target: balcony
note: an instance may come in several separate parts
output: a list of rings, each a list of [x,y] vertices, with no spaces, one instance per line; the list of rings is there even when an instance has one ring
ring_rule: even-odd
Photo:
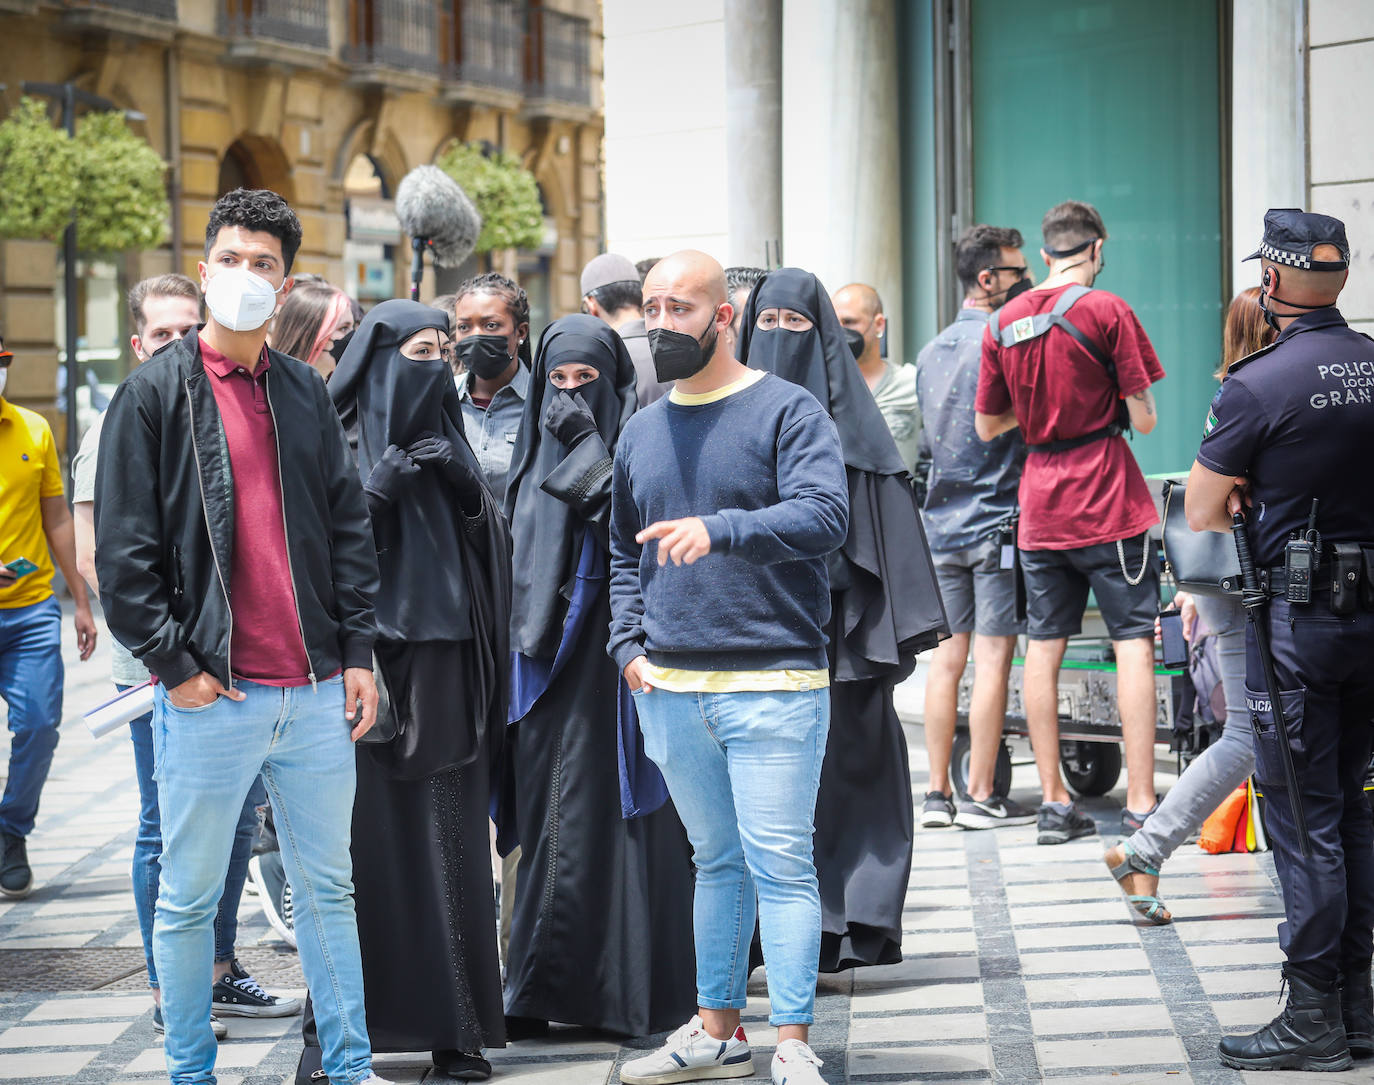
[[[440,66],[435,44],[438,33],[438,12],[434,0],[349,0],[349,44],[344,48],[342,58],[351,67],[350,82],[362,85],[380,85],[405,90],[432,90]]]
[[[78,32],[99,32],[123,34],[156,41],[170,41],[176,32],[177,0],[64,0],[61,4],[63,26]]]
[[[524,91],[524,65],[527,6],[526,0],[442,0],[440,20],[440,45],[445,99],[456,104],[475,104],[511,108],[518,105]]]
[[[526,73],[526,115],[559,119],[582,120],[589,116],[591,103],[590,58],[590,30],[588,20],[539,6],[530,10]]]
[[[329,47],[329,0],[219,0],[217,30],[227,43],[227,59],[243,63],[282,64],[289,67],[317,67],[327,62]]]

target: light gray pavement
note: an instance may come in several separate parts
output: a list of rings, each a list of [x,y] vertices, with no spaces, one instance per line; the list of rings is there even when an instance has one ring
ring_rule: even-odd
[[[980,833],[917,830],[914,866],[905,914],[905,962],[823,978],[813,1039],[829,1082],[1184,1083],[1374,1082],[1374,1064],[1334,1077],[1297,1074],[1242,1075],[1219,1066],[1215,1043],[1221,1031],[1259,1025],[1277,1013],[1279,900],[1269,855],[1207,855],[1191,844],[1181,849],[1167,869],[1162,892],[1178,919],[1170,928],[1139,928],[1099,860],[1124,795],[1119,792],[1088,804],[1105,835],[1054,848],[1036,847],[1033,826]],[[38,886],[28,900],[0,903],[0,1083],[124,1083],[164,1081],[160,1043],[153,1032],[128,877],[137,807],[131,750],[122,732],[96,742],[86,733],[78,714],[109,691],[105,649],[86,665],[74,662],[69,622],[66,723],[30,850]],[[629,1044],[581,1030],[555,1030],[552,1038],[491,1053],[498,1080],[529,1085],[599,1085],[618,1081],[616,1067],[651,1044],[646,1038]],[[298,1020],[229,1020],[230,1038],[219,1047],[220,1081],[233,1085],[274,1085],[291,1080],[298,1051]],[[251,895],[241,908],[240,956],[270,987],[303,995],[295,957],[276,939]],[[766,988],[756,974],[744,1022],[764,1081],[775,1038],[767,1023]],[[399,1082],[423,1081],[427,1056],[379,1056],[378,1072]],[[919,727],[907,727],[917,802],[924,791],[926,763]],[[1035,800],[1034,769],[1018,765],[1012,792],[1028,803]],[[920,711],[920,672],[898,696],[905,719]],[[8,760],[7,735],[0,739],[0,767]]]

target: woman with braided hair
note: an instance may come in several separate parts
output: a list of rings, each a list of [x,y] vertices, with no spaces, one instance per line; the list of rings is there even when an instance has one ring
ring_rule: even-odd
[[[508,475],[529,388],[531,363],[529,302],[525,291],[509,278],[492,271],[467,280],[454,293],[451,314],[459,395],[465,433],[497,503],[504,503]]]

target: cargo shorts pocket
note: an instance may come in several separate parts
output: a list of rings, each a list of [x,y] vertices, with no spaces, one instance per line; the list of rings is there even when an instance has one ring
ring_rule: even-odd
[[[1269,692],[1258,692],[1246,687],[1246,703],[1253,731],[1256,766],[1255,773],[1257,781],[1268,791],[1288,791],[1279,734]],[[1287,730],[1287,739],[1296,771],[1301,776],[1306,760],[1302,736],[1305,702],[1305,689],[1281,691],[1281,702]]]

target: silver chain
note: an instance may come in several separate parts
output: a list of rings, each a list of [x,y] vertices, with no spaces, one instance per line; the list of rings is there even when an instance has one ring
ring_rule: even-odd
[[[1128,585],[1133,586],[1139,585],[1143,579],[1149,562],[1150,539],[1148,530],[1143,537],[1142,559],[1140,571],[1133,579],[1127,570],[1123,540],[1117,540],[1116,544],[1121,571]]]

